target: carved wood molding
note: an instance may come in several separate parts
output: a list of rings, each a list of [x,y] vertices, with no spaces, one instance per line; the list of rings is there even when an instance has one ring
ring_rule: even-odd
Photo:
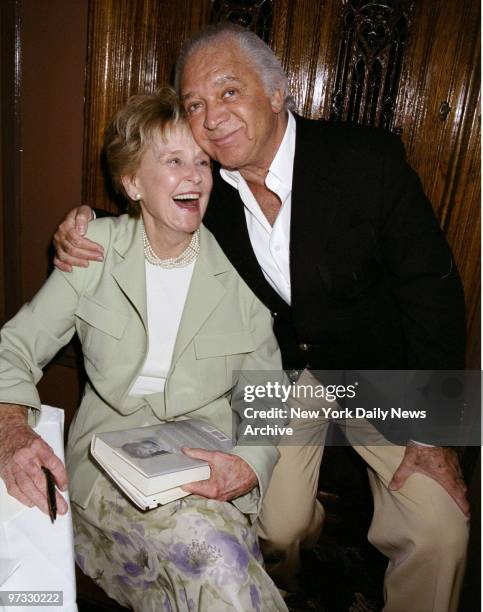
[[[273,0],[213,0],[213,6],[210,18],[210,23],[216,23],[225,21],[229,21],[250,29],[268,43],[270,40],[273,16]]]
[[[392,120],[397,96],[402,63],[413,0],[343,0],[336,72],[336,84],[332,99],[331,119],[353,121],[360,123],[388,128],[392,125]]]

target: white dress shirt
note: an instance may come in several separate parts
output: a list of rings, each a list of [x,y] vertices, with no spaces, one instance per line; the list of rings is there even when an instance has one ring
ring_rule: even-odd
[[[277,293],[290,305],[291,301],[291,287],[289,263],[290,259],[290,229],[292,182],[295,147],[296,126],[294,116],[289,111],[287,127],[282,141],[269,169],[265,182],[266,187],[278,196],[282,205],[273,226],[270,225],[245,180],[238,171],[220,170],[220,174],[225,181],[238,190],[243,203],[248,231],[253,250],[266,279]]]

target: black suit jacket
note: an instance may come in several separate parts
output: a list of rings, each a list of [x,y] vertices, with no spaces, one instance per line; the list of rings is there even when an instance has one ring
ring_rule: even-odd
[[[296,117],[296,147],[293,176],[290,257],[292,301],[290,308],[265,280],[250,243],[242,204],[237,191],[220,178],[218,168],[214,168],[214,189],[204,221],[245,281],[274,314],[274,327],[282,352],[284,367],[298,369],[308,365],[315,369],[457,369],[464,368],[465,324],[463,291],[453,258],[417,176],[406,162],[402,144],[396,136],[382,130],[308,120]]]

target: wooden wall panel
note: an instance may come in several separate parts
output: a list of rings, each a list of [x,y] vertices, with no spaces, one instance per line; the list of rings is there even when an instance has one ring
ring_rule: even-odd
[[[447,209],[453,194],[447,180],[454,178],[456,168],[450,166],[457,157],[462,144],[461,134],[466,131],[467,122],[472,123],[474,110],[478,95],[479,82],[479,7],[477,2],[449,2],[441,0],[433,0],[425,11],[421,11],[421,3],[416,7],[407,47],[397,108],[397,124],[400,128],[410,159],[420,173],[426,191],[443,221],[448,213]],[[445,102],[449,103],[450,110],[445,119],[441,117],[440,112]]]
[[[393,116],[389,124],[401,136],[406,148],[409,161],[419,174],[425,191],[453,249],[465,288],[468,319],[468,367],[480,368],[480,148],[479,95],[480,77],[480,8],[477,0],[454,2],[450,0],[432,0],[428,2],[414,2],[408,0],[367,3],[351,0],[330,0],[315,3],[310,0],[282,0],[274,3],[274,19],[271,43],[286,69],[298,112],[307,117],[329,119],[333,114],[334,97],[337,90],[337,75],[344,67],[345,58],[339,50],[344,47],[342,21],[349,5],[357,10],[372,4],[382,10],[380,21],[375,20],[371,32],[375,37],[378,26],[389,13],[381,9],[399,6],[402,14],[409,16],[407,34],[402,43],[403,52]],[[368,113],[361,109],[357,120],[376,125],[384,124],[377,115],[372,123]],[[351,85],[349,72],[342,93],[349,97]],[[356,41],[344,51],[357,57]],[[344,100],[343,120],[348,117],[347,100]],[[388,60],[388,53],[382,55],[383,66]],[[367,41],[359,40],[361,46]]]
[[[337,57],[337,38],[334,34],[334,27],[338,27],[342,6],[340,2],[320,2],[315,3],[310,0],[282,0],[274,4],[274,22],[271,46],[280,58],[289,78],[289,83],[296,105],[296,112],[309,118],[329,118],[331,107],[331,94],[334,88],[335,78],[334,68]]]
[[[467,361],[468,367],[479,369],[481,365],[481,255],[481,196],[480,173],[481,168],[480,135],[480,94],[478,85],[474,88],[475,102],[471,113],[466,115],[464,128],[460,135],[460,145],[452,165],[453,176],[447,188],[452,190],[448,208],[451,212],[444,220],[447,230],[447,236],[455,254],[455,258],[465,287],[468,337]]]
[[[415,3],[403,67],[395,120],[407,150],[409,160],[420,176],[425,190],[452,247],[465,289],[468,323],[468,367],[480,368],[480,96],[480,7],[477,1],[453,2],[446,0],[433,0],[429,3]]]
[[[328,119],[334,116],[335,94],[343,97],[338,116],[376,125],[388,125],[402,136],[410,162],[421,177],[423,186],[450,241],[464,282],[468,309],[469,365],[479,367],[479,98],[479,3],[475,0],[418,2],[414,0],[361,1],[357,0],[267,0],[263,2],[231,2],[227,0],[191,0],[181,3],[174,0],[90,0],[89,39],[83,197],[85,202],[110,209],[115,208],[106,195],[99,159],[104,129],[113,113],[131,94],[170,80],[172,67],[183,41],[193,32],[211,20],[230,19],[249,24],[257,32],[272,24],[268,39],[286,69],[298,112],[307,117]],[[395,73],[387,100],[378,93],[378,112],[352,108],[347,98],[354,95],[355,74],[351,67],[370,58],[371,54],[378,57],[377,65],[390,76]],[[363,94],[368,91],[373,74],[369,72],[362,83],[361,106],[370,107]],[[391,108],[389,122],[381,113],[382,103]],[[402,60],[394,61],[393,48],[402,52]],[[359,18],[365,29],[350,28]],[[402,23],[393,16],[402,15]]]
[[[89,29],[86,96],[83,200],[87,203],[109,209],[115,208],[105,191],[100,159],[104,130],[116,110],[122,106],[129,96],[139,92],[154,90],[158,84],[171,82],[173,67],[183,41],[194,31],[198,29],[209,19],[210,0],[188,0],[181,3],[175,0],[91,0],[89,4]]]

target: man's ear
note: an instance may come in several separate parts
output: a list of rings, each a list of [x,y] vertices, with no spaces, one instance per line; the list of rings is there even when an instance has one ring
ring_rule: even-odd
[[[131,200],[136,200],[138,193],[138,188],[136,185],[136,176],[123,176],[121,179],[124,188],[127,194]]]
[[[284,101],[285,97],[282,89],[277,89],[272,95],[270,99],[272,110],[274,113],[278,114],[283,111],[284,105]]]

